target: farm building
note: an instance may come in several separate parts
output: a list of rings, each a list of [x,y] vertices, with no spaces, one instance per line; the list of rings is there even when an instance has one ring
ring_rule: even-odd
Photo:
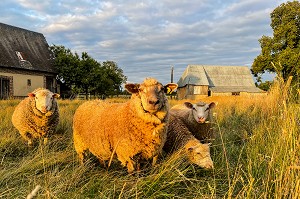
[[[180,78],[178,82],[178,87],[177,91],[178,99],[195,99],[202,98],[207,96],[228,95],[244,95],[261,94],[265,92],[255,86],[252,76],[248,67],[246,66],[219,66],[197,65],[188,65],[186,69]]]
[[[0,48],[1,52],[0,57],[0,99],[5,99],[15,97],[22,97],[27,96],[27,93],[30,92],[39,87],[45,87],[52,91],[57,92],[56,72],[51,60],[51,54],[48,48],[48,44],[43,34],[8,25],[0,23]]]

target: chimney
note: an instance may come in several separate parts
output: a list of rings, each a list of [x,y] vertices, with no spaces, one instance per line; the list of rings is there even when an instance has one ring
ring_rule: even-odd
[[[173,83],[173,78],[174,72],[174,68],[175,67],[171,66],[171,83]]]

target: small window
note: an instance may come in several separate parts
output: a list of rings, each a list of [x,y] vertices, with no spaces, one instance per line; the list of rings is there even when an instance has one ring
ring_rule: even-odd
[[[240,94],[240,92],[232,92],[232,95],[235,96],[239,96]]]
[[[24,57],[23,53],[21,52],[16,51],[16,54],[20,61],[24,61],[25,60]]]
[[[27,79],[27,86],[31,86],[31,79]]]

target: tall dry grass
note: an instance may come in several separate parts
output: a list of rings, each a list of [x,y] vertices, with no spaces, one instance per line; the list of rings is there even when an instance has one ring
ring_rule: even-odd
[[[129,176],[125,169],[121,167],[117,160],[113,162],[110,168],[103,168],[94,161],[93,157],[84,165],[80,165],[73,147],[72,138],[72,120],[75,110],[84,101],[69,101],[59,100],[61,118],[56,134],[51,137],[47,145],[39,145],[29,149],[11,123],[11,115],[19,100],[0,101],[0,198],[25,198],[38,185],[42,186],[37,193],[37,198],[298,198],[300,193],[300,163],[299,159],[300,143],[300,113],[298,101],[289,93],[290,87],[289,83],[279,79],[267,96],[259,97],[213,97],[202,99],[208,102],[213,101],[218,102],[215,112],[215,127],[216,138],[211,148],[211,154],[216,169],[207,171],[190,164],[179,154],[162,158],[156,167],[145,166],[142,171]],[[171,106],[184,101],[170,100]],[[125,101],[118,99],[109,99],[113,102],[120,102]]]

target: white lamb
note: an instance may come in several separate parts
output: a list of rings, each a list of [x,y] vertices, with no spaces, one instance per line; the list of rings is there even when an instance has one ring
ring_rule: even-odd
[[[202,144],[199,140],[195,138],[180,118],[177,118],[175,114],[170,113],[168,128],[167,140],[163,148],[166,153],[170,154],[177,151],[183,151],[183,153],[191,163],[193,163],[203,168],[208,169],[213,168],[213,162],[210,156],[210,151],[209,144]]]
[[[55,93],[43,88],[39,88],[28,94],[28,97],[21,101],[17,106],[12,116],[12,121],[13,125],[17,128],[22,137],[27,141],[29,146],[32,145],[34,139],[40,138],[44,138],[44,143],[48,142],[47,141],[47,137],[52,134],[55,130],[58,124],[59,120],[59,112],[58,105],[56,100],[59,96],[59,94]]]
[[[212,102],[208,104],[203,102],[199,102],[195,104],[193,104],[189,102],[186,102],[182,105],[178,105],[174,106],[170,109],[170,113],[171,113],[177,117],[181,121],[196,138],[202,142],[210,142],[214,138],[212,126],[212,114],[211,110],[216,106],[216,103]]]

